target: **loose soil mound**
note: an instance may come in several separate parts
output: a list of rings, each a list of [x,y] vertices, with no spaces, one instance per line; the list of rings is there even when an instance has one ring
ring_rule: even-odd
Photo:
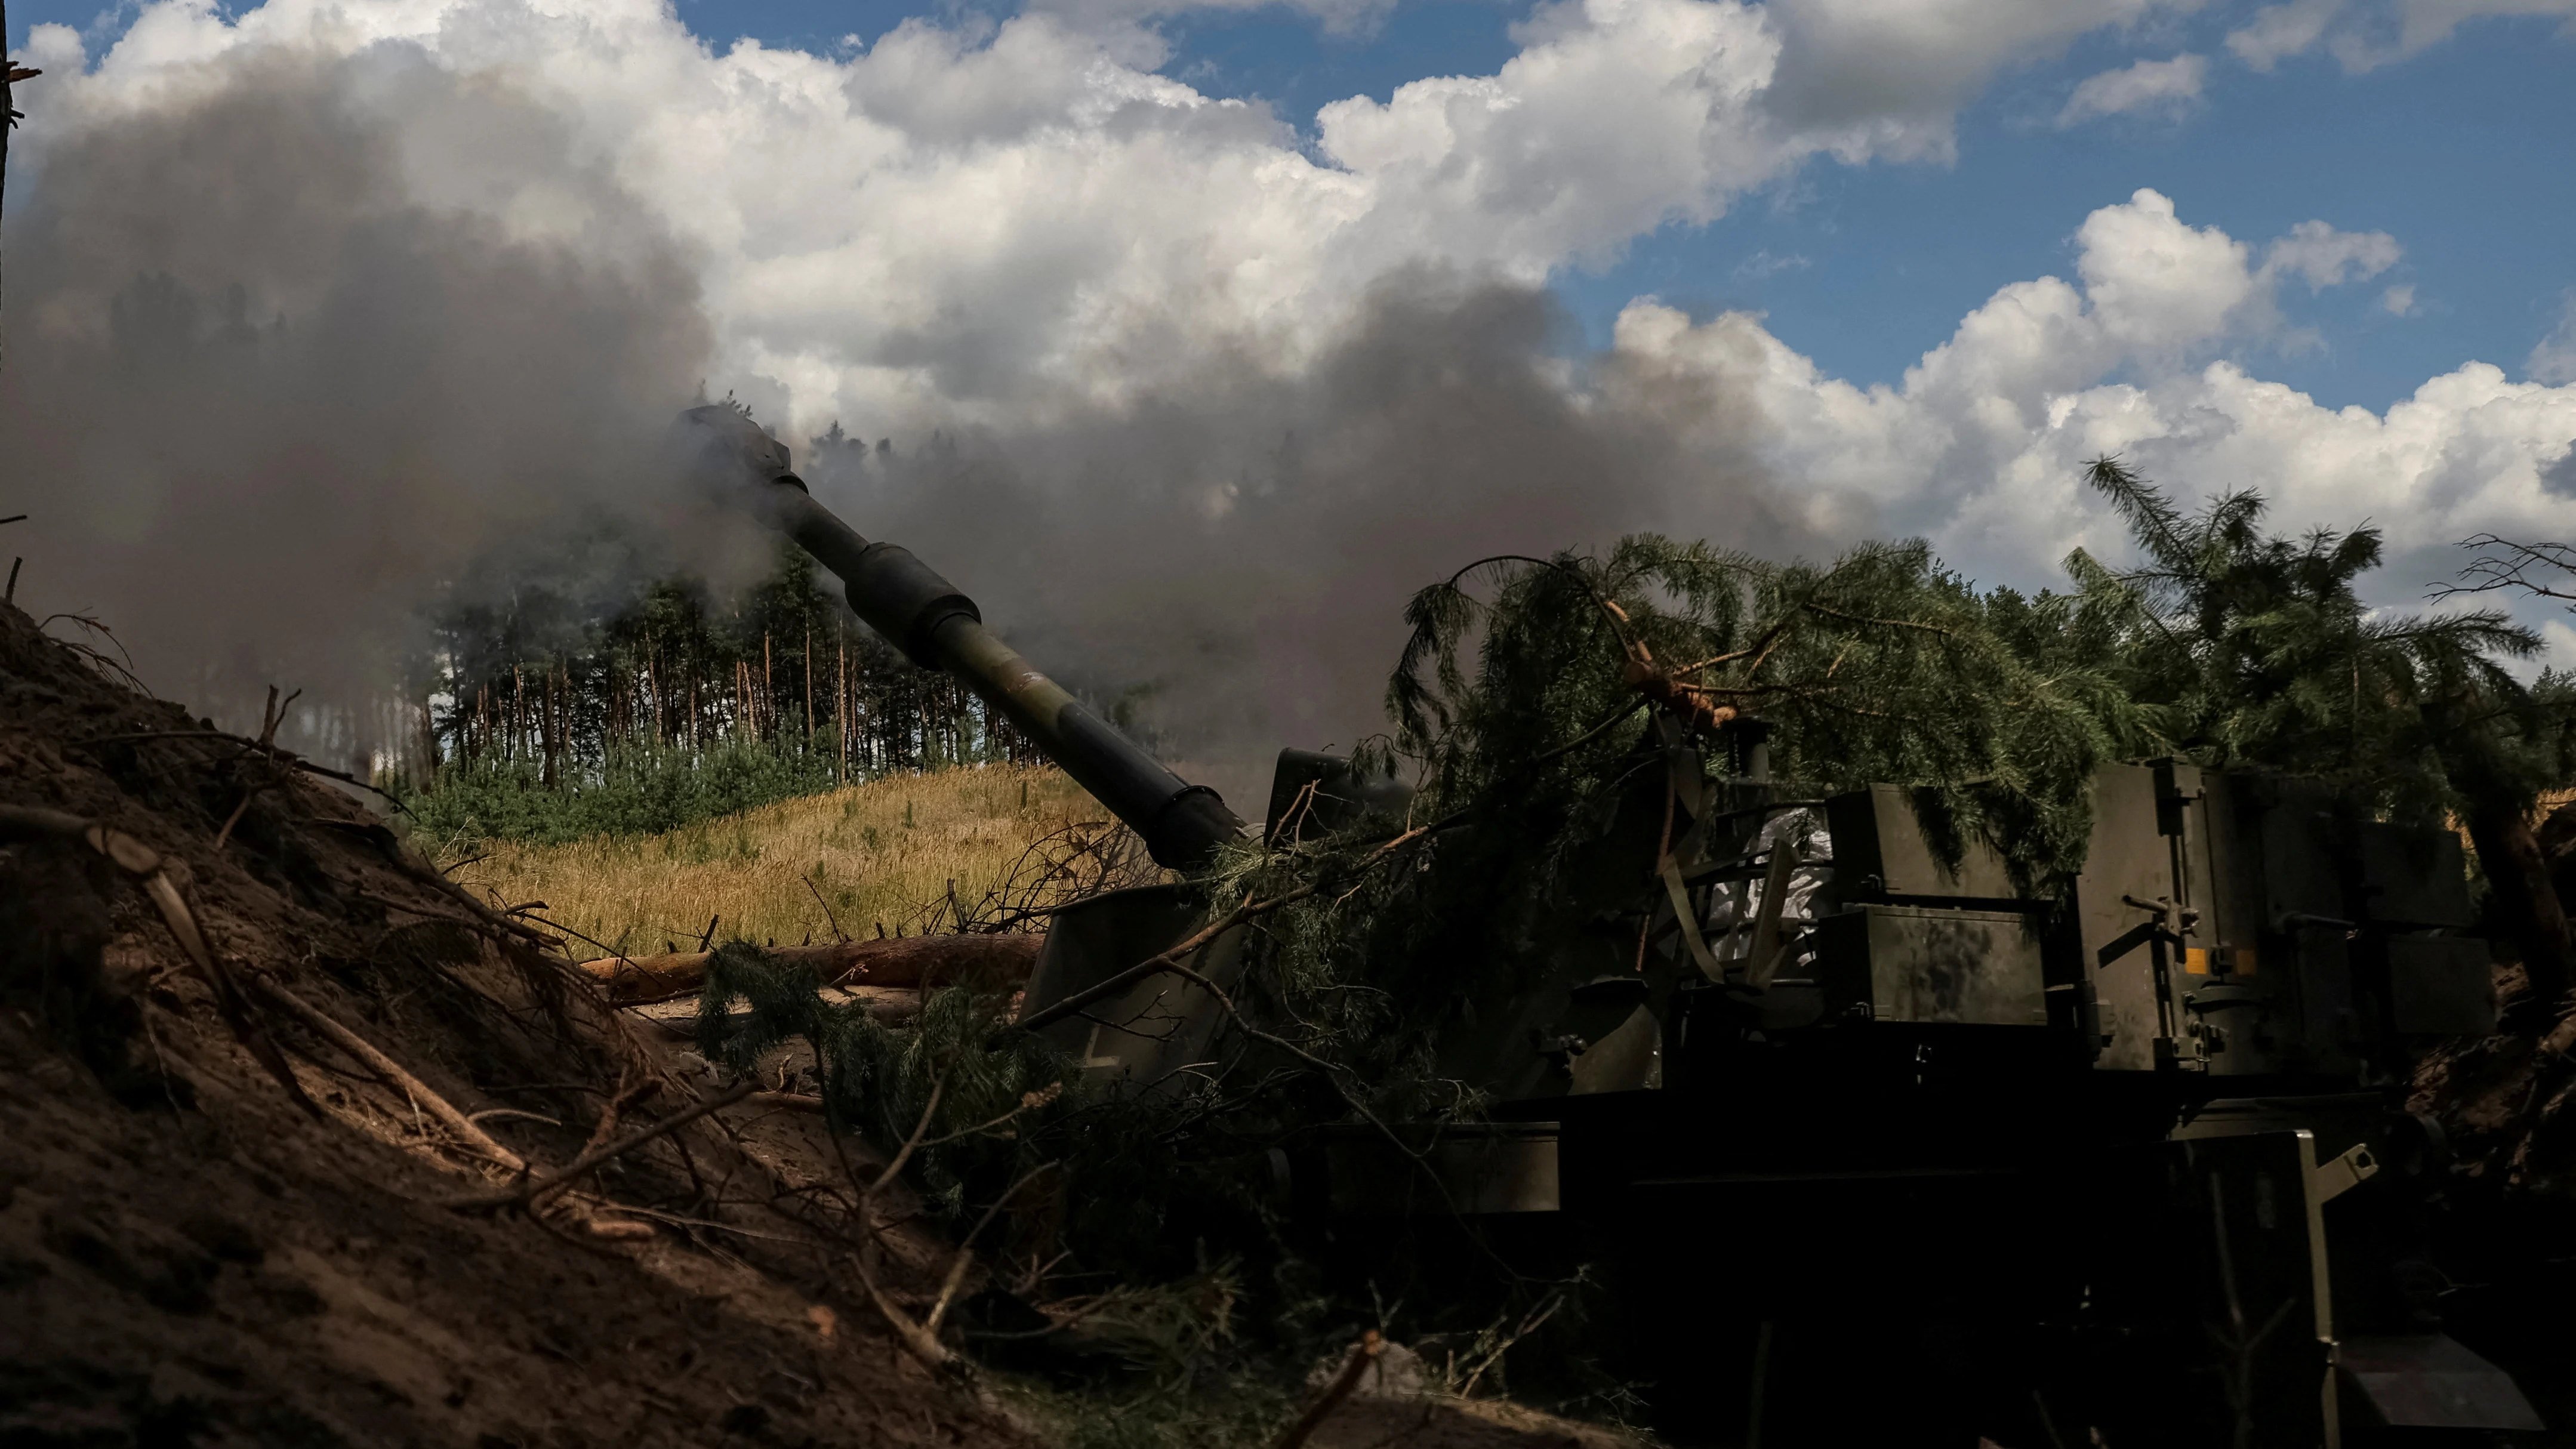
[[[0,805],[48,807],[106,825],[156,850],[233,990],[219,995],[129,874],[78,839],[0,846],[0,1441],[13,1445],[408,1445],[1013,1444],[1025,1435],[928,1380],[841,1290],[815,1219],[837,1175],[809,1124],[740,1108],[620,1159],[595,1182],[596,1197],[545,1218],[458,1212],[440,1203],[509,1182],[481,1150],[262,993],[278,984],[355,1032],[542,1171],[576,1157],[618,1099],[628,1128],[689,1102],[702,1084],[583,995],[559,965],[457,897],[351,798],[116,682],[13,609],[0,609]],[[303,1110],[252,1048],[269,1046],[313,1107]],[[897,1242],[893,1256],[927,1258],[929,1244]]]

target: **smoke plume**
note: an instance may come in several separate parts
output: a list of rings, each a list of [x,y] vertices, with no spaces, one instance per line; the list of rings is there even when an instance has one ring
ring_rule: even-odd
[[[17,484],[7,502],[36,515],[22,604],[92,613],[115,629],[151,684],[241,725],[268,681],[349,703],[404,686],[427,607],[560,578],[573,542],[613,536],[634,547],[630,568],[748,575],[763,546],[667,480],[657,453],[669,416],[699,391],[712,350],[689,259],[608,176],[585,166],[544,106],[381,45],[342,59],[264,51],[196,73],[196,92],[84,121],[48,151],[12,213],[0,438]],[[854,436],[817,448],[772,417],[818,494],[867,535],[903,541],[978,597],[995,627],[1076,687],[1134,700],[1165,741],[1242,792],[1268,748],[1348,742],[1381,726],[1377,703],[1409,591],[1489,552],[1547,552],[1661,528],[1769,553],[1815,545],[1752,460],[1755,414],[1707,379],[1584,354],[1568,320],[1542,290],[1423,268],[1381,278],[1324,346],[1292,357],[1250,341],[1196,340],[1150,370],[1160,381],[1114,403],[1060,395],[1025,424],[957,425],[954,412],[846,420]]]
[[[1309,366],[1283,373],[1246,354],[1206,367],[1188,390],[1164,388],[1134,407],[1075,414],[1044,428],[985,433],[879,454],[857,445],[799,452],[819,495],[867,534],[905,542],[977,597],[988,619],[1034,657],[1095,688],[1143,690],[1143,714],[1196,761],[1230,775],[1239,794],[1266,749],[1343,745],[1384,727],[1379,698],[1403,636],[1402,606],[1412,591],[1488,554],[1604,545],[1629,532],[1660,529],[1769,555],[1824,547],[1754,460],[1759,419],[1705,376],[1660,376],[1617,358],[1582,358],[1569,321],[1545,292],[1415,271],[1386,278],[1370,291],[1354,322]]]
[[[191,78],[198,92],[88,123],[47,149],[37,174],[13,177],[0,433],[26,566],[18,601],[35,613],[86,612],[113,629],[151,685],[238,725],[258,712],[245,702],[270,681],[306,690],[314,721],[401,683],[425,606],[471,577],[502,586],[602,518],[641,519],[682,505],[658,468],[659,431],[698,386],[710,343],[689,266],[612,187],[571,163],[542,110],[390,53],[332,59],[271,54]],[[433,175],[418,137],[505,131],[516,176]],[[533,218],[514,228],[488,210],[426,201],[440,185],[511,189]]]

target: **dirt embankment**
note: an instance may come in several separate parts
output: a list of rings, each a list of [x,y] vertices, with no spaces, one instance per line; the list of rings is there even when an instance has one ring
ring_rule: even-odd
[[[458,1207],[546,1183],[594,1148],[627,1144],[722,1094],[701,1060],[610,1002],[564,953],[451,886],[344,789],[114,679],[112,665],[0,605],[0,1446],[99,1449],[243,1446],[1006,1446],[1038,1443],[1039,1430],[921,1368],[858,1289],[855,1179],[873,1180],[877,1157],[855,1142],[835,1149],[811,1114],[745,1099],[621,1153],[540,1210]],[[1362,1396],[1339,1408],[1307,1442],[1315,1449],[1414,1444],[1464,1449],[1602,1449],[1630,1438],[1492,1402]],[[938,1295],[952,1251],[912,1222],[918,1205],[891,1183],[872,1187],[880,1283],[913,1316]]]
[[[147,846],[210,952],[195,962],[136,872],[79,835],[0,844],[0,1443],[97,1446],[1016,1444],[1024,1433],[941,1386],[900,1353],[837,1269],[846,1178],[809,1119],[741,1105],[623,1155],[548,1213],[460,1211],[444,1203],[512,1184],[496,1155],[524,1159],[541,1176],[714,1090],[662,1047],[632,1036],[553,959],[454,895],[346,794],[122,685],[13,609],[0,608],[0,805],[66,812]],[[287,996],[309,1003],[471,1120],[461,1129],[325,1027],[288,1009]],[[939,1246],[898,1236],[888,1245],[893,1278],[931,1288]]]

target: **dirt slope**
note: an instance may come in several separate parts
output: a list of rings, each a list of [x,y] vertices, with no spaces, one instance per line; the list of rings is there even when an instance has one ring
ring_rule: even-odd
[[[828,1207],[838,1175],[808,1124],[738,1107],[621,1159],[596,1180],[597,1197],[548,1218],[459,1212],[440,1203],[509,1182],[485,1153],[277,1003],[272,981],[353,1030],[542,1171],[575,1158],[623,1088],[622,1131],[687,1104],[705,1084],[571,988],[556,966],[451,895],[351,798],[118,684],[14,609],[0,608],[0,806],[42,807],[106,825],[154,851],[211,948],[216,979],[192,962],[135,877],[76,837],[0,845],[0,1443],[19,1445],[1006,1445],[1025,1437],[901,1359],[865,1308],[835,1288]],[[252,1047],[268,1048],[314,1106],[302,1109]],[[897,1268],[927,1269],[933,1245],[897,1242]]]
[[[115,680],[112,665],[0,605],[0,1445],[7,1449],[214,1446],[1005,1446],[1037,1443],[1035,1432],[919,1368],[852,1289],[849,1169],[809,1115],[741,1103],[617,1158],[541,1217],[450,1206],[522,1182],[499,1153],[542,1175],[716,1093],[703,1062],[600,1001],[567,958],[452,887],[348,793]],[[1550,1449],[1631,1441],[1505,1405],[1437,1400],[1346,1404],[1310,1442],[1317,1449]],[[884,1279],[917,1312],[948,1265],[947,1246],[901,1224],[914,1204],[885,1187]],[[207,957],[195,960],[179,933],[201,932]]]

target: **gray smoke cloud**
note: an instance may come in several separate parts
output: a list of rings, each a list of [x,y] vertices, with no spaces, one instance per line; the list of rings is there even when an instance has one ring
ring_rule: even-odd
[[[1413,591],[1484,555],[1601,547],[1632,531],[1665,531],[1771,556],[1827,548],[1753,456],[1762,426],[1752,406],[1704,377],[1654,376],[1616,358],[1584,358],[1571,318],[1546,292],[1417,270],[1375,286],[1355,322],[1312,366],[1285,376],[1244,355],[1207,367],[1188,390],[1166,390],[1127,410],[1085,414],[1046,429],[970,436],[878,455],[854,446],[803,458],[818,494],[864,533],[906,543],[978,598],[989,622],[1041,663],[1092,689],[1145,688],[1144,713],[1186,756],[1258,807],[1266,750],[1343,745],[1385,727],[1379,698],[1403,638],[1402,605]]]
[[[514,559],[533,567],[602,515],[653,519],[685,506],[655,450],[668,416],[696,390],[711,343],[689,265],[613,187],[572,162],[549,115],[501,90],[454,79],[389,47],[351,60],[268,55],[199,77],[197,95],[77,129],[12,178],[0,426],[9,509],[33,515],[8,542],[28,559],[18,601],[33,612],[86,611],[114,629],[149,684],[238,726],[257,719],[256,691],[270,681],[307,691],[306,725],[350,724],[346,710],[394,685],[427,603],[470,577],[505,584]],[[550,200],[553,235],[517,234],[463,201],[471,189]],[[494,172],[443,171],[419,140],[439,134],[500,159]],[[642,537],[707,536],[666,526],[637,530]]]
[[[689,261],[608,178],[586,170],[544,108],[386,47],[343,60],[266,58],[227,66],[192,99],[88,126],[50,149],[11,213],[0,451],[11,463],[11,508],[35,513],[22,604],[92,611],[116,629],[153,685],[242,725],[267,681],[350,702],[391,688],[428,605],[560,573],[571,540],[612,532],[634,545],[627,568],[749,576],[763,542],[666,479],[659,448],[671,413],[697,393],[711,348]],[[1257,809],[1259,759],[1280,744],[1346,744],[1383,726],[1378,701],[1410,591],[1484,554],[1595,546],[1650,528],[1773,554],[1820,546],[1753,458],[1756,412],[1703,377],[1655,376],[1615,357],[1587,357],[1569,318],[1544,291],[1422,270],[1383,278],[1336,340],[1304,362],[1206,343],[1186,375],[1118,408],[1055,405],[1046,424],[938,434],[906,418],[846,420],[892,448],[795,446],[802,472],[862,533],[902,541],[977,596],[994,626],[1067,682],[1107,698],[1135,692],[1166,743]]]

